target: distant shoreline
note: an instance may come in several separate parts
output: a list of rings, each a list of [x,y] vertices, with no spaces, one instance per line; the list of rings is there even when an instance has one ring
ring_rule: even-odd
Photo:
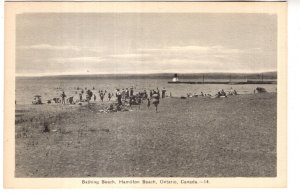
[[[180,79],[203,79],[203,77],[206,79],[261,79],[262,77],[265,79],[277,79],[277,71],[272,71],[274,72],[267,72],[245,73],[226,73],[222,72],[208,73],[178,73],[179,80]],[[174,75],[174,73],[137,73],[139,74],[131,73],[127,73],[123,74],[81,74],[75,75],[77,74],[69,75],[39,75],[35,76],[23,75],[16,75],[16,78],[115,78],[113,79],[120,78],[159,78],[157,79],[162,78],[171,79]]]

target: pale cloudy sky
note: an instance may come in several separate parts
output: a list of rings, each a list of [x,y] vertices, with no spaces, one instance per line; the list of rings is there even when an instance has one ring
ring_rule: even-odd
[[[62,14],[50,13],[48,14],[21,14],[17,16],[16,47],[16,74],[21,75],[66,74],[117,73],[158,73],[235,72],[251,72],[276,71],[277,63],[277,20],[276,15],[262,14],[218,14],[174,13],[163,14],[149,13],[145,14],[127,13]]]

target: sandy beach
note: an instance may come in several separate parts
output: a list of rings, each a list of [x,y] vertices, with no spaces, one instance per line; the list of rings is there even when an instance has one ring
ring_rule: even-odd
[[[132,110],[123,112],[102,113],[99,111],[108,106],[108,102],[103,103],[99,102],[89,105],[23,105],[16,104],[16,127],[15,131],[16,143],[15,157],[16,161],[15,177],[276,177],[276,137],[277,93],[264,93],[233,96],[213,99],[208,97],[203,97],[183,99],[177,98],[167,98],[160,101],[158,114],[152,104],[149,110],[145,102],[140,106],[133,106]]]

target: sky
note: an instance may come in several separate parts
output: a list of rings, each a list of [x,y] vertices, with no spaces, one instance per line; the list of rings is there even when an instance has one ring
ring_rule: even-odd
[[[152,73],[186,73],[219,72],[243,72],[248,73],[255,72],[276,71],[277,63],[277,15],[264,14],[192,13],[40,13],[28,14],[17,14],[16,27],[16,75],[92,74]]]

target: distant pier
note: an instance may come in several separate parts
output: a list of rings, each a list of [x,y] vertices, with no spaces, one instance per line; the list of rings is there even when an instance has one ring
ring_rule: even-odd
[[[230,81],[232,82],[226,81],[204,81],[206,82],[200,81],[170,81],[167,83],[172,84],[226,84],[233,85],[250,84],[277,84],[277,81],[244,81],[234,82]]]
[[[227,79],[219,80],[216,78],[212,80],[209,77],[209,80],[205,79],[205,74],[202,74],[202,79],[198,81],[180,81],[177,73],[176,73],[171,81],[167,82],[170,84],[223,84],[234,85],[253,84],[277,84],[277,79],[265,80],[264,79],[264,75],[263,73],[257,76],[261,77],[259,79],[253,79],[247,78],[247,75],[244,76],[244,79],[240,79],[238,80],[232,79],[232,75],[231,74],[227,75],[229,76],[228,81]],[[223,77],[224,79],[224,76]]]

